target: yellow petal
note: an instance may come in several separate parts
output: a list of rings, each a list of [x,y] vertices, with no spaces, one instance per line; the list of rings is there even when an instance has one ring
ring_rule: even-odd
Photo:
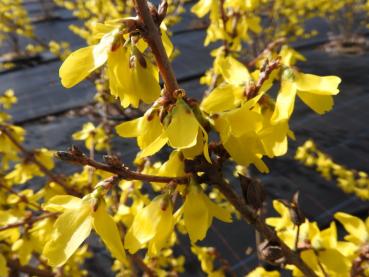
[[[133,233],[133,229],[131,227],[126,234],[125,237],[124,243],[125,247],[131,254],[135,253],[140,249],[142,248],[144,244],[140,243],[134,235]]]
[[[8,272],[7,263],[5,258],[0,252],[0,276],[8,276]]]
[[[189,192],[186,197],[183,207],[183,216],[186,229],[193,244],[197,242],[196,241],[204,239],[208,228],[209,211],[204,199],[201,194],[200,188],[191,185]]]
[[[166,210],[162,212],[160,220],[160,223],[158,224],[155,237],[149,242],[148,249],[148,253],[150,256],[154,256],[158,255],[159,251],[164,247],[173,231],[174,223],[173,212],[173,208],[171,202],[166,209]]]
[[[350,271],[351,265],[350,260],[345,257],[339,252],[335,249],[326,249],[326,250],[319,253],[319,260],[323,266],[324,266],[327,273],[331,276],[343,277],[350,276]]]
[[[97,211],[93,215],[93,225],[96,232],[104,242],[107,247],[114,257],[123,263],[125,260],[125,253],[119,231],[116,224],[111,216],[107,212],[105,202],[101,201],[99,204]]]
[[[232,218],[231,213],[230,211],[224,208],[213,202],[204,194],[203,196],[206,200],[206,203],[208,207],[209,211],[213,217],[215,217],[220,220],[228,223],[232,222]]]
[[[227,82],[234,85],[240,85],[247,84],[251,79],[250,73],[244,65],[232,57],[228,56],[220,61],[220,70],[222,75],[226,81]]]
[[[142,158],[145,157],[150,156],[158,152],[168,141],[168,139],[164,133],[158,137],[150,144],[143,149],[137,156]]]
[[[179,99],[176,104],[172,111],[172,116],[171,121],[164,131],[167,136],[171,146],[178,149],[191,147],[195,145],[197,141],[197,136],[199,129],[199,123],[190,108],[183,100]]]
[[[106,62],[107,58],[107,53],[108,49],[104,53],[98,48],[96,48],[98,51],[95,50],[95,46],[89,46],[77,50],[69,55],[60,68],[59,73],[61,80],[63,86],[67,88],[71,88],[80,82],[87,77],[91,73]],[[94,55],[95,51],[98,56],[97,60],[95,60]]]
[[[136,137],[140,135],[139,127],[141,122],[144,119],[141,117],[139,118],[121,123],[122,124],[117,125],[115,129],[119,136],[124,137],[128,137],[126,138],[132,137]]]
[[[209,12],[213,1],[211,0],[200,0],[191,8],[191,12],[195,13],[198,17],[202,17],[206,15]]]
[[[295,84],[292,82],[288,80],[282,80],[281,88],[279,92],[276,100],[275,109],[272,116],[271,120],[272,124],[275,124],[282,121],[287,120],[289,119],[292,113],[294,108],[295,98],[297,90]]]
[[[162,211],[161,204],[162,206],[162,201],[163,197],[159,196],[152,200],[152,201],[149,205],[145,207],[140,211],[138,213],[135,217],[131,227],[134,235],[139,242],[143,244],[150,240],[155,236],[157,229],[158,224],[160,223],[160,219]]]
[[[297,73],[296,72],[295,77],[296,85],[298,90],[312,93],[322,95],[335,95],[339,93],[338,85],[340,84],[341,80],[338,76],[320,76],[311,74]]]
[[[43,206],[44,209],[51,212],[61,212],[65,210],[66,209],[77,209],[81,207],[82,203],[82,199],[79,198],[74,196],[68,195],[58,195],[49,199],[47,203]]]
[[[334,102],[333,97],[329,95],[319,95],[301,91],[298,91],[297,95],[299,96],[301,100],[315,112],[319,114],[323,114],[331,110],[333,106]]]
[[[334,216],[344,227],[346,231],[360,242],[363,243],[367,241],[369,237],[368,232],[364,223],[360,218],[341,212],[337,212]]]
[[[172,53],[173,55],[174,47],[172,43],[166,30],[168,29],[165,27],[163,27],[163,23],[162,22],[161,29],[161,35],[164,47],[166,51],[168,57],[171,57]]]
[[[236,107],[239,102],[240,102],[241,96],[245,88],[239,86],[235,86],[230,84],[223,84],[218,86],[202,101],[201,105],[201,109],[209,114],[229,110]]]
[[[56,221],[54,225],[54,230],[51,236],[51,240],[45,245],[43,252],[43,256],[48,260],[48,264],[53,267],[57,267],[63,265],[78,248],[89,235],[92,227],[91,206],[84,204],[77,209],[70,209],[65,211]]]

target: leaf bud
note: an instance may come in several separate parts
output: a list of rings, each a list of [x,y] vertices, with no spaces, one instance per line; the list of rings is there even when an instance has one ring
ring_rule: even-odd
[[[256,210],[258,210],[262,208],[263,203],[265,200],[265,193],[264,189],[262,185],[258,180],[247,177],[243,175],[239,174],[239,178],[244,200],[246,204],[252,207]]]

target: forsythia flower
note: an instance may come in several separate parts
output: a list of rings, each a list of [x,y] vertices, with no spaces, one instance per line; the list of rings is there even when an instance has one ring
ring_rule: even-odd
[[[131,226],[128,231],[125,238],[125,246],[129,251],[130,253],[134,253],[141,248],[145,247],[148,243],[148,255],[157,255],[161,248],[163,248],[172,233],[174,225],[173,212],[173,205],[170,199],[167,195],[161,195],[152,200],[150,204],[140,210],[136,215]]]
[[[87,122],[89,123],[84,124],[81,131],[75,132],[72,136],[74,140],[84,140],[86,148],[90,149],[93,145],[95,149],[99,151],[103,150],[107,148],[107,136],[104,129],[102,125],[95,127],[92,122]]]
[[[185,226],[191,240],[193,244],[200,240],[204,239],[208,230],[212,223],[213,218],[215,217],[224,222],[232,222],[231,214],[228,210],[224,209],[213,202],[207,196],[198,185],[192,184],[189,187],[189,191],[186,196],[185,201],[181,209],[177,211],[177,215],[183,213],[183,217]]]
[[[266,270],[262,267],[257,267],[251,272],[246,275],[248,277],[279,277],[280,275],[281,274],[277,271],[268,271]]]
[[[207,272],[207,276],[216,277],[221,277],[225,276],[225,275],[222,269],[214,270],[214,264],[216,257],[215,251],[217,251],[212,247],[201,247],[194,245],[191,246],[191,251],[196,255],[201,264],[201,268],[206,274]]]
[[[13,104],[17,103],[17,99],[14,94],[14,91],[11,89],[9,89],[5,91],[3,95],[0,96],[0,103],[5,109],[9,109],[11,108]]]
[[[54,223],[54,229],[49,240],[46,244],[43,250],[43,256],[48,260],[48,264],[54,267],[62,266],[70,258],[89,235],[93,227],[115,258],[122,262],[125,260],[125,253],[118,229],[112,217],[108,214],[105,203],[103,199],[99,200],[90,194],[82,199],[67,195],[56,196],[49,200],[44,209],[54,212],[63,212]],[[97,204],[97,209],[95,209]]]
[[[313,269],[318,276],[325,276],[325,275],[321,267],[323,267],[325,272],[333,276],[348,276],[350,269],[350,261],[349,256],[352,255],[353,250],[351,245],[345,242],[341,242],[337,240],[337,230],[334,222],[331,223],[329,228],[322,230],[320,230],[316,222],[310,222],[306,219],[304,223],[300,226],[300,230],[298,240],[298,246],[301,244],[307,246],[307,249],[301,249],[301,257],[309,267]],[[297,228],[292,222],[289,209],[278,200],[273,201],[273,206],[281,216],[272,218],[267,218],[266,223],[272,226],[276,229],[278,235],[289,247],[293,248],[296,240]],[[293,276],[305,276],[294,266],[289,265],[287,268],[293,271]]]
[[[346,240],[354,244],[359,247],[369,242],[369,217],[365,222],[359,218],[342,212],[337,212],[334,216],[343,226],[345,229],[349,234],[345,236],[345,240]]]
[[[159,110],[152,108],[147,111],[144,116],[121,124],[116,127],[117,133],[123,137],[137,137],[137,143],[141,150],[139,157],[144,157],[152,155],[156,153],[167,143],[173,148],[184,151],[186,157],[191,158],[202,153],[210,163],[208,148],[208,137],[207,133],[197,119],[192,110],[184,100],[179,98],[172,109],[164,119],[163,123],[160,121]]]
[[[157,68],[153,64],[143,53],[147,45],[143,42],[137,45],[130,41],[131,47],[126,47],[123,32],[120,28],[113,25],[104,25],[98,24],[96,28],[102,38],[98,44],[85,47],[74,52],[69,55],[60,68],[59,73],[63,86],[67,88],[73,87],[84,79],[94,71],[106,63],[108,64],[107,72],[109,77],[110,89],[112,95],[120,98],[123,107],[129,106],[138,107],[140,99],[146,103],[152,103],[160,94],[160,86],[158,80],[159,77]]]
[[[280,156],[285,154],[287,150],[287,135],[292,135],[289,129],[287,121],[281,122],[277,125],[271,125],[271,113],[266,111],[261,114],[261,108],[257,103],[262,95],[262,93],[246,102],[238,108],[229,111],[223,112],[214,118],[214,124],[216,129],[220,134],[221,140],[225,148],[234,160],[240,165],[247,166],[252,163],[262,172],[268,172],[268,168],[262,160],[263,154],[269,157]]]
[[[21,163],[16,164],[15,169],[6,175],[5,178],[8,181],[13,184],[23,184],[35,176],[44,176],[44,174],[37,164],[35,164],[26,160]],[[54,167],[53,154],[52,152],[44,148],[42,148],[34,151],[34,158],[46,167],[49,170]]]
[[[251,75],[246,67],[238,61],[229,55],[228,57],[221,57],[217,58],[214,64],[215,71],[219,71],[225,82],[216,87],[206,98],[204,98],[201,104],[201,109],[210,114],[211,113],[226,111],[234,108],[240,105],[244,101],[245,97],[244,93],[246,89],[253,80]]]
[[[275,109],[272,118],[272,123],[277,123],[289,119],[293,111],[296,93],[303,102],[318,114],[323,114],[331,109],[333,105],[333,99],[332,95],[335,95],[339,93],[338,86],[341,80],[338,76],[326,76],[322,77],[317,75],[301,73],[287,68],[282,75],[281,88],[277,97]]]

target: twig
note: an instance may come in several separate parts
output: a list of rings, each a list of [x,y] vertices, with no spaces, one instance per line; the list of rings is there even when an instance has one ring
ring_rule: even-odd
[[[36,222],[47,218],[56,216],[59,213],[55,212],[52,212],[54,213],[46,213],[42,215],[34,217],[29,217],[19,222],[16,222],[5,225],[0,227],[0,232],[6,230],[19,227],[25,225],[31,225]]]
[[[78,196],[80,194],[71,188],[60,178],[52,173],[51,171],[44,166],[44,164],[37,160],[33,152],[27,149],[20,143],[18,141],[9,130],[8,126],[0,125],[0,131],[4,133],[9,139],[25,156],[26,157],[36,165],[38,166],[41,171],[53,181],[63,187],[66,192],[72,195],[74,195]]]
[[[297,229],[295,241],[294,247],[295,245],[295,251],[298,251],[298,245],[300,233],[300,225],[297,225]]]
[[[261,233],[265,239],[278,245],[282,253],[286,260],[286,262],[295,265],[306,276],[316,277],[317,276],[312,269],[308,267],[298,254],[288,247],[277,235],[274,229],[266,224],[264,221],[251,206],[247,205],[242,201],[231,187],[231,185],[223,178],[221,164],[214,160],[212,164],[208,164],[203,157],[200,159],[196,159],[193,161],[188,161],[187,169],[191,171],[198,171],[205,172],[206,180],[207,184],[215,186],[235,208],[246,222],[253,225],[255,229]]]
[[[279,38],[272,42],[268,44],[266,48],[252,60],[249,62],[247,64],[248,67],[252,67],[255,66],[256,62],[261,58],[266,55],[276,47],[286,42],[286,39],[282,37],[283,38]]]
[[[256,96],[261,88],[265,81],[267,81],[269,77],[273,70],[274,70],[280,66],[280,58],[278,57],[270,63],[267,59],[260,73],[259,78],[256,84],[254,85],[249,86],[245,92],[245,96],[246,95],[248,99],[250,99]]]
[[[56,155],[59,159],[73,163],[81,165],[87,165],[100,170],[113,173],[123,179],[128,180],[137,180],[151,182],[168,183],[173,181],[180,184],[186,184],[189,182],[189,178],[187,176],[179,177],[156,176],[152,175],[144,174],[137,172],[131,170],[119,161],[116,161],[116,164],[107,164],[95,161],[91,159],[77,149],[77,148],[73,148],[69,151],[58,151]]]
[[[7,263],[8,266],[12,269],[26,273],[32,276],[47,277],[52,277],[56,276],[56,274],[50,271],[37,268],[27,265],[21,265],[19,261],[17,260],[8,260]]]
[[[143,23],[145,29],[143,35],[145,39],[148,43],[155,57],[157,65],[164,82],[165,86],[165,94],[169,99],[173,99],[173,93],[180,88],[175,77],[174,71],[169,60],[162,42],[161,37],[158,26],[156,26],[152,17],[146,0],[135,0],[135,8],[138,15],[140,19]]]
[[[252,208],[244,204],[239,198],[235,192],[231,189],[229,184],[223,179],[221,168],[218,167],[215,161],[211,165],[204,161],[207,166],[205,173],[209,176],[209,183],[216,186],[233,206],[238,210],[244,220],[254,225],[257,230],[262,233],[264,237],[279,244],[284,256],[289,263],[293,264],[297,267],[307,276],[317,276],[304,262],[297,253],[293,251],[282,241],[278,237],[274,230],[261,219],[258,216]],[[146,39],[155,56],[160,72],[164,80],[165,85],[171,96],[173,92],[179,88],[174,73],[164,49],[157,26],[155,24],[149,10],[148,5],[146,0],[136,0],[135,5],[136,11],[143,23],[147,31],[145,34]],[[127,169],[121,167],[114,170],[114,173],[120,175],[132,176],[132,172]],[[176,181],[179,183],[187,183],[189,178],[177,177],[169,179],[172,181]],[[135,173],[135,177],[139,177],[142,179],[151,179],[149,178],[142,178],[142,174]],[[150,176],[153,177],[164,178],[168,181],[167,177]],[[107,166],[108,171],[112,172],[110,166]],[[106,164],[99,165],[106,168]],[[269,75],[264,77],[268,78]]]
[[[38,210],[42,211],[43,210],[41,206],[39,204],[28,201],[30,200],[24,195],[20,195],[19,193],[1,182],[0,183],[0,188],[1,188],[15,195],[19,198],[19,200],[31,206],[32,206]]]

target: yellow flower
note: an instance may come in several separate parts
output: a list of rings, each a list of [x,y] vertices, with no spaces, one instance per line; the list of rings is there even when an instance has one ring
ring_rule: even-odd
[[[123,262],[125,259],[125,253],[118,229],[112,217],[107,212],[105,203],[102,199],[99,201],[90,194],[82,199],[67,195],[56,196],[50,199],[44,209],[54,212],[63,212],[55,222],[53,231],[50,239],[46,244],[43,250],[43,256],[48,260],[48,264],[53,267],[62,266],[73,255],[88,236],[93,228],[103,241],[114,257]],[[96,204],[98,205],[96,211],[93,209]]]
[[[9,138],[5,133],[0,131],[0,141],[1,165],[2,169],[7,170],[9,167],[9,162],[17,160],[18,158],[17,154],[19,150]],[[11,125],[7,125],[8,130],[16,140],[16,141],[20,143],[24,141],[25,131],[23,128],[17,126]]]
[[[323,77],[311,74],[302,73],[288,69],[283,73],[281,87],[280,91],[277,97],[275,109],[272,118],[272,123],[277,123],[289,119],[293,111],[296,93],[302,101],[318,114],[323,114],[333,108],[333,99],[332,95],[335,95],[339,93],[338,86],[341,80],[338,76],[323,76]]]
[[[117,133],[123,137],[137,137],[137,143],[141,150],[138,157],[144,157],[152,155],[156,153],[167,143],[173,148],[184,151],[187,158],[192,158],[196,155],[203,153],[206,159],[210,162],[208,147],[208,137],[207,133],[197,119],[191,108],[183,99],[179,98],[172,109],[165,118],[163,124],[160,120],[158,108],[151,108],[141,117],[121,124],[116,127]],[[200,148],[200,152],[196,151]]]
[[[108,139],[104,129],[102,125],[100,125],[96,127],[90,122],[84,124],[81,131],[75,132],[72,136],[74,140],[84,140],[86,148],[90,149],[93,145],[96,150],[100,151],[105,149],[108,147],[107,144],[107,139]]]
[[[32,163],[32,161],[25,160],[21,163],[16,164],[14,169],[5,176],[5,179],[12,184],[24,184],[29,180],[36,176],[44,176],[44,172],[42,172],[38,165]],[[50,170],[54,167],[53,154],[52,152],[44,148],[42,148],[34,151],[34,156],[36,160],[43,164],[46,168]]]
[[[285,154],[287,150],[287,135],[293,135],[289,130],[287,121],[281,122],[277,125],[271,125],[271,113],[267,111],[262,112],[261,107],[257,103],[262,94],[260,94],[246,102],[238,108],[233,109],[229,111],[220,113],[214,120],[215,129],[220,133],[221,140],[226,150],[239,165],[247,166],[253,164],[262,172],[268,172],[268,168],[262,160],[263,154],[269,157],[280,156]]]
[[[225,275],[222,269],[216,270],[214,270],[214,263],[216,259],[216,255],[215,251],[217,251],[212,247],[201,247],[194,245],[191,246],[191,251],[196,255],[201,264],[201,268],[206,274],[207,272],[207,276],[216,277],[221,277],[225,276]]]
[[[268,271],[264,269],[265,268],[259,266],[259,267],[256,268],[251,272],[246,275],[248,277],[279,277],[280,275],[280,273],[279,272],[275,270],[276,271]]]
[[[212,223],[213,218],[215,217],[222,221],[227,222],[232,222],[231,214],[228,210],[224,209],[213,202],[204,194],[200,186],[193,184],[189,185],[189,191],[186,196],[185,201],[181,209],[176,213],[183,213],[183,217],[185,226],[191,240],[193,244],[200,240],[204,239],[208,230]]]
[[[13,104],[17,103],[17,99],[14,94],[14,91],[11,89],[7,89],[1,97],[0,95],[0,104],[2,104],[5,109],[9,109],[11,108]]]
[[[343,226],[345,229],[349,234],[345,236],[345,240],[346,240],[355,244],[359,246],[369,242],[369,218],[367,218],[365,222],[363,221],[359,218],[342,212],[337,212],[334,216]]]
[[[0,276],[8,276],[9,268],[8,270],[7,263],[6,259],[3,254],[0,253]]]
[[[125,238],[125,246],[129,251],[130,253],[134,253],[147,245],[148,249],[148,253],[150,256],[157,255],[160,249],[164,247],[172,233],[174,225],[173,214],[173,205],[170,199],[167,195],[161,195],[152,200],[150,204],[140,210],[136,215],[131,226],[128,231]]]
[[[217,72],[222,76],[225,82],[216,87],[206,98],[204,98],[201,104],[201,109],[210,114],[212,113],[226,111],[236,107],[240,105],[244,101],[245,97],[244,93],[249,84],[254,81],[247,68],[241,63],[234,58],[230,56],[225,57],[219,56],[214,63],[214,67]]]
[[[63,86],[67,88],[73,87],[84,79],[94,71],[106,63],[108,64],[108,72],[111,94],[120,98],[123,107],[130,105],[137,108],[140,100],[146,103],[152,103],[160,94],[160,86],[158,80],[159,77],[157,67],[142,53],[147,46],[145,42],[137,46],[134,44],[130,47],[124,47],[125,38],[121,29],[111,25],[105,25],[104,27],[100,27],[101,31],[105,32],[98,44],[85,47],[74,52],[69,55],[60,68],[59,73]]]

